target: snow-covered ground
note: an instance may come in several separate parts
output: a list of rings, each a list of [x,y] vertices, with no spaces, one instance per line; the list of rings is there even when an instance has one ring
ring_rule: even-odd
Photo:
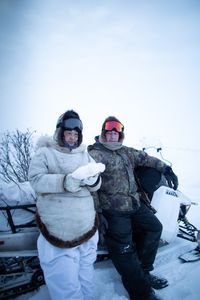
[[[200,276],[200,261],[187,263],[184,263],[177,257],[181,254],[188,250],[195,248],[196,244],[177,237],[171,244],[159,248],[155,263],[154,273],[166,277],[169,282],[169,286],[156,292],[159,297],[164,300],[200,300],[200,284],[199,280]],[[94,288],[95,300],[125,300],[129,299],[127,294],[122,285],[119,275],[114,268],[111,261],[107,260],[108,261],[99,262],[95,264],[95,278],[94,283],[95,289]],[[46,286],[45,285],[33,292],[22,295],[16,298],[18,300],[50,300]],[[200,203],[197,205],[192,205],[187,215],[189,220],[189,221],[200,228]]]
[[[178,238],[173,243],[173,244],[160,248],[156,260],[154,273],[160,275],[165,276],[169,281],[169,286],[162,290],[155,292],[164,300],[199,300],[200,290],[199,278],[200,274],[200,261],[191,263],[183,263],[177,258],[179,254],[183,253],[188,250],[194,248],[195,244]],[[125,300],[129,299],[126,292],[123,287],[121,282],[120,277],[114,268],[111,261],[106,261],[95,263],[95,287],[94,292],[95,296],[95,300]],[[33,292],[17,297],[16,300],[23,300],[27,299],[32,300],[50,300],[46,286],[45,285]]]

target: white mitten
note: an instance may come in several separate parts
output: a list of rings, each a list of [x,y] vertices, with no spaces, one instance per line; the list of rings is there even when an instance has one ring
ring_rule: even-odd
[[[81,182],[80,180],[73,177],[71,176],[73,175],[69,174],[65,177],[64,182],[64,188],[68,191],[74,193],[74,192],[78,192],[81,188],[80,186]]]
[[[90,186],[94,185],[97,180],[99,175],[97,173],[97,175],[86,178],[82,180],[82,183],[85,185],[89,185]]]

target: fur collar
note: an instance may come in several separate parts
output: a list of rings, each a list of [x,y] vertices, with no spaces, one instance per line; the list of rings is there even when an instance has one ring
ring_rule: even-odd
[[[36,222],[42,234],[46,239],[48,242],[57,247],[62,248],[68,248],[75,247],[81,244],[89,239],[94,235],[98,228],[99,224],[99,222],[98,215],[96,214],[93,227],[86,233],[78,238],[71,241],[64,241],[50,234],[47,229],[45,225],[46,224],[43,224],[40,217],[38,213],[36,213]]]
[[[72,152],[70,153],[84,152],[86,150],[86,146],[83,144],[82,144],[78,147],[70,151],[68,148],[59,146],[57,142],[55,141],[53,137],[46,135],[42,135],[38,140],[36,144],[36,150],[43,147],[56,149],[57,150],[61,152],[65,152],[67,153]]]

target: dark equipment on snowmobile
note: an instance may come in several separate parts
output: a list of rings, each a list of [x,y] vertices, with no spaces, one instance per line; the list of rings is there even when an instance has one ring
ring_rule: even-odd
[[[135,170],[135,176],[139,186],[142,192],[146,194],[147,198],[151,203],[154,193],[159,187],[164,186],[169,186],[165,176],[158,171],[152,168],[148,167],[140,167]],[[186,216],[192,204],[193,206],[198,204],[189,200],[189,203],[185,204],[180,204],[178,219],[178,231],[177,236],[184,239],[188,240],[192,242],[198,242],[198,248],[200,248],[200,231],[192,224],[188,220]],[[160,154],[160,159],[164,161],[171,167],[173,165],[170,161],[163,157],[162,151],[162,147],[148,146],[150,147],[143,147],[143,152],[149,149],[153,149],[155,151]]]
[[[141,193],[146,194],[145,198],[147,202],[149,202],[150,205],[154,193],[159,187],[164,186],[168,186],[167,182],[165,178],[160,172],[153,168],[147,167],[140,167],[135,170],[135,174]],[[181,204],[180,206],[178,218],[179,230],[177,236],[184,239],[194,242],[198,242],[198,243],[200,247],[200,240],[199,231],[194,225],[189,222],[186,216],[186,215],[189,210],[191,205],[196,203],[192,203],[186,204]]]

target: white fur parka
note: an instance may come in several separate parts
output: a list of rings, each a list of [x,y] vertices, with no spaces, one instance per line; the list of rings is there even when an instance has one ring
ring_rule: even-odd
[[[91,162],[94,162],[93,158],[86,152],[86,146],[82,144],[78,147],[70,151],[68,148],[59,146],[57,142],[51,137],[43,136],[37,143],[38,148],[34,156],[31,161],[29,171],[29,179],[30,183],[37,195],[37,216],[36,214],[37,223],[41,232],[48,241],[55,246],[65,248],[77,246],[90,238],[96,232],[98,225],[93,199],[90,193],[99,189],[101,183],[100,179],[94,187],[83,186],[79,192],[72,193],[65,190],[63,184],[65,176],[75,171],[78,167],[86,165]]]

